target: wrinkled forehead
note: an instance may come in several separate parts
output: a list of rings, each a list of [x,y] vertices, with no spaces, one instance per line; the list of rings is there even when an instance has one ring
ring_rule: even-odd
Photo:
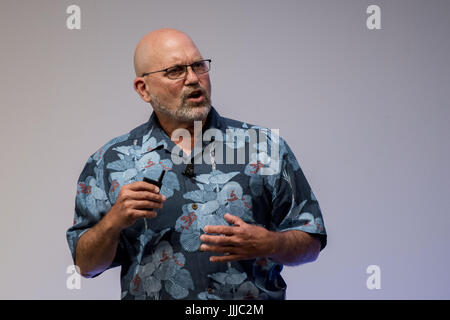
[[[179,37],[175,38],[167,38],[157,42],[152,46],[152,53],[153,57],[150,61],[152,68],[164,68],[172,66],[178,64],[189,64],[195,61],[203,59],[201,54],[196,46],[192,40],[186,37]]]

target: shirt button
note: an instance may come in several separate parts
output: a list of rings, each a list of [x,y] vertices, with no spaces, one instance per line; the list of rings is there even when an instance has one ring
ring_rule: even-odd
[[[199,209],[198,208],[198,205],[195,203],[192,204],[192,209],[195,210]]]

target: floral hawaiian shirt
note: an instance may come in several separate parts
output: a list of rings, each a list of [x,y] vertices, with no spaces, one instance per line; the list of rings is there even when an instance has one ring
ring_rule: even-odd
[[[300,230],[319,238],[323,250],[327,238],[320,207],[293,153],[285,141],[271,130],[222,117],[212,107],[202,131],[214,130],[216,136],[200,141],[200,147],[188,156],[182,152],[174,152],[177,147],[161,127],[154,111],[148,121],[127,133],[111,140],[90,156],[78,180],[75,203],[74,225],[67,230],[68,243],[74,259],[78,239],[104,216],[114,204],[123,185],[149,178],[157,181],[164,169],[161,192],[167,199],[162,209],[157,209],[158,215],[153,219],[140,219],[132,226],[122,230],[116,255],[110,267],[121,266],[121,299],[285,299],[286,284],[280,274],[283,266],[266,257],[224,263],[210,262],[208,257],[219,254],[199,251],[201,235],[206,225],[229,225],[224,218],[225,213],[236,215],[246,222],[261,226],[273,231]],[[194,175],[186,175],[186,163],[193,163]],[[245,150],[239,157],[239,150]]]

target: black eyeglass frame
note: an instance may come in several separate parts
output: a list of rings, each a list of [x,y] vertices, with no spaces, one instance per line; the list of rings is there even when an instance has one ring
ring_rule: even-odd
[[[144,77],[151,74],[163,72],[167,72],[170,68],[171,69],[175,67],[184,67],[185,69],[184,77],[186,74],[187,72],[187,67],[191,67],[194,73],[198,74],[193,70],[192,65],[202,62],[208,62],[208,70],[205,72],[199,73],[202,74],[206,73],[210,71],[210,67],[212,60],[210,59],[205,59],[203,60],[198,61],[191,63],[193,64],[185,65],[176,65],[166,68],[162,70],[145,73],[142,74],[141,77]],[[179,79],[184,78],[182,77],[178,77],[180,78],[175,78],[171,80]]]

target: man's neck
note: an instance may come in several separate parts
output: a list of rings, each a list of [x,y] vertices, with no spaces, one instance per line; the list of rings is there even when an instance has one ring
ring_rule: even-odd
[[[166,115],[155,112],[159,121],[161,127],[164,131],[170,138],[173,142],[183,149],[184,152],[189,155],[194,146],[195,131],[194,128],[194,121],[187,122],[181,121],[176,120]],[[184,141],[181,137],[177,140],[172,137],[172,133],[178,129],[185,129],[190,133],[191,141]],[[206,118],[201,121],[201,129],[205,124]],[[198,140],[202,137],[197,137]],[[201,130],[200,133],[196,133],[201,135]]]

